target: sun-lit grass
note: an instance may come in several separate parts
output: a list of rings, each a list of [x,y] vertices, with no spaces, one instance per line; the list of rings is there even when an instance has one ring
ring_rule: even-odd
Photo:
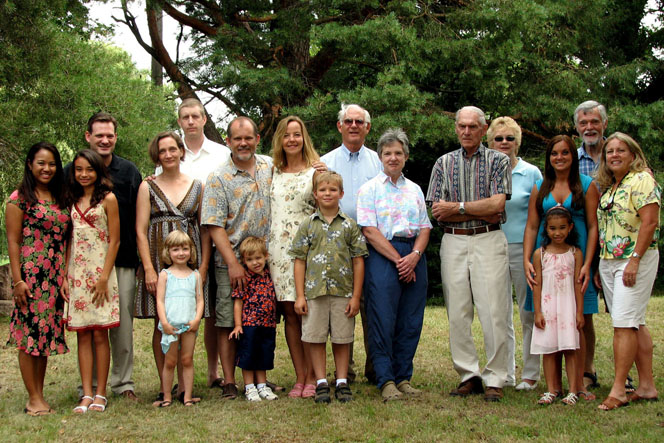
[[[107,413],[91,413],[78,417],[71,412],[76,403],[76,387],[79,383],[75,334],[67,335],[71,353],[49,359],[45,395],[58,414],[34,419],[22,413],[27,396],[19,374],[15,349],[0,347],[0,441],[69,440],[149,440],[172,441],[186,440],[285,441],[355,441],[414,440],[419,441],[468,440],[508,441],[534,438],[552,441],[605,440],[635,441],[662,440],[664,436],[664,402],[636,405],[607,413],[596,410],[599,401],[568,407],[559,403],[549,407],[538,407],[536,401],[544,385],[534,392],[522,393],[506,388],[504,401],[489,405],[479,397],[464,399],[451,398],[446,394],[459,382],[449,355],[448,324],[444,307],[426,308],[424,331],[416,357],[413,384],[426,392],[421,399],[383,405],[376,387],[363,383],[353,384],[355,401],[347,406],[333,402],[330,406],[315,405],[312,401],[287,399],[283,393],[278,401],[251,405],[243,400],[221,401],[219,391],[205,388],[205,355],[201,333],[197,344],[195,392],[203,397],[203,402],[194,408],[185,408],[178,404],[168,409],[159,410],[149,406],[158,389],[150,345],[151,321],[136,321],[135,381],[141,401],[137,404],[110,395]],[[596,315],[597,343],[596,363],[601,387],[595,391],[600,400],[607,394],[612,372],[612,334],[609,315]],[[662,342],[664,338],[664,298],[653,298],[649,305],[648,320],[655,344],[654,369],[658,388],[664,394]],[[282,332],[279,328],[275,371],[268,373],[271,380],[286,386],[293,384],[293,373]],[[356,354],[357,368],[365,361],[360,339],[361,328],[358,322]],[[8,336],[8,318],[1,318],[0,337]],[[481,350],[482,336],[476,319],[474,325],[476,344]]]

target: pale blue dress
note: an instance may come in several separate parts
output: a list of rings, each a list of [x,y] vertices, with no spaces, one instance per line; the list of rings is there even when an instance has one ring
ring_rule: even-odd
[[[160,321],[157,328],[162,332],[161,346],[163,353],[167,353],[172,343],[178,341],[178,335],[189,330],[189,324],[196,316],[196,284],[198,271],[194,271],[184,278],[180,278],[173,275],[168,269],[164,269],[167,274],[167,279],[165,297],[165,305],[166,317],[170,325],[176,329],[175,334],[171,335],[163,333],[163,328]]]

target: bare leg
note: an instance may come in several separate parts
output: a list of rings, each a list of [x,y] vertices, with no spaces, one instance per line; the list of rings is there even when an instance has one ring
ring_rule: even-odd
[[[576,364],[575,366],[577,375],[574,385],[579,387],[579,389],[571,392],[578,392],[581,388],[585,388],[584,381],[583,382],[584,363],[586,360],[586,338],[584,330],[580,330],[579,333],[579,339],[580,347],[576,351]],[[569,380],[570,388],[573,383]],[[567,360],[567,355],[565,355],[565,356]]]
[[[184,402],[192,401],[194,374],[194,370],[193,357],[196,339],[195,333],[191,332],[184,332],[180,337],[181,348],[179,352],[180,357],[178,363],[178,370],[181,375],[184,392]]]
[[[326,343],[309,343],[309,351],[311,358],[313,366],[314,373],[317,380],[322,379],[326,379]]]
[[[627,399],[625,388],[625,383],[628,372],[635,360],[637,353],[638,347],[637,330],[629,328],[614,328],[613,349],[614,347],[615,378],[609,396],[616,398],[621,401],[626,401]],[[599,409],[605,409],[602,404]]]
[[[256,370],[255,372],[254,370],[255,377],[255,381],[257,384],[266,383],[267,379],[266,372],[265,370]]]
[[[159,322],[158,318],[155,318],[154,325],[152,341],[152,345],[154,358],[158,374],[160,381],[160,386],[163,386],[162,372],[163,373],[165,357],[162,351],[160,342],[161,342],[162,335],[157,326]],[[175,345],[175,342],[171,346]]]
[[[250,384],[254,384],[255,382],[255,371],[242,369],[243,381],[245,386]]]
[[[44,379],[40,375],[40,364],[44,366],[47,361],[47,357],[37,357],[29,355],[23,351],[19,350],[18,355],[19,366],[23,380],[25,386],[29,397],[25,407],[31,411],[40,411],[49,410],[50,408],[43,397],[43,385]]]
[[[218,368],[219,364],[219,357],[218,334],[217,328],[214,324],[215,322],[214,317],[204,319],[204,341],[207,357],[208,372],[207,375],[207,385],[210,386],[213,382],[219,378]]]
[[[554,390],[549,392],[559,393],[563,393],[562,384],[562,359],[563,355],[562,352],[558,352],[549,355],[552,355],[554,359],[555,364],[554,377],[553,382],[554,380],[553,386]],[[549,385],[548,378],[547,380],[547,386]]]
[[[163,357],[163,363],[161,379],[162,383],[161,388],[164,394],[164,401],[172,401],[172,396],[171,392],[175,369],[177,365],[179,350],[178,351],[179,341],[171,343],[168,353]]]
[[[637,333],[638,350],[636,356],[636,362],[639,378],[638,388],[635,392],[640,396],[644,398],[653,398],[659,396],[654,383],[652,368],[653,354],[653,343],[648,329],[645,325],[641,325]]]
[[[586,349],[585,358],[583,364],[583,372],[595,373],[594,361],[595,351],[595,346],[596,338],[592,314],[584,314],[584,321],[583,334],[585,337]],[[585,379],[583,388],[585,389]]]
[[[556,393],[560,386],[559,382],[558,363],[558,353],[551,354],[544,354],[542,358],[544,375],[547,385],[547,391],[552,393]]]
[[[333,343],[332,347],[335,364],[336,369],[337,379],[348,379],[348,374],[347,370],[348,366],[350,351],[350,344],[337,344]]]
[[[83,394],[87,396],[93,396],[93,387],[92,382],[94,357],[92,352],[93,340],[93,331],[83,331],[81,332],[77,332],[78,346],[78,354],[79,368],[83,390]]]
[[[95,330],[93,333],[94,344],[96,352],[96,365],[97,387],[96,394],[102,396],[106,397],[106,388],[110,365],[110,350],[109,339],[107,330]],[[95,399],[95,403],[103,404],[103,401]]]
[[[314,384],[314,377],[310,359],[306,350],[305,345],[301,340],[302,333],[301,328],[301,317],[294,312],[294,302],[281,302],[281,306],[284,313],[285,321],[284,330],[286,339],[296,376],[296,383],[309,384]]]
[[[579,380],[576,374],[578,374],[578,369],[577,364],[579,361],[577,358],[577,350],[567,350],[562,352],[564,356],[565,360],[565,366],[569,384],[569,392],[573,393],[577,393],[583,384],[579,384]]]
[[[219,332],[218,337],[219,352],[221,356],[221,361],[222,369],[226,385],[227,384],[235,384],[235,367],[236,345],[235,340],[229,339],[229,335],[233,328],[216,328]]]

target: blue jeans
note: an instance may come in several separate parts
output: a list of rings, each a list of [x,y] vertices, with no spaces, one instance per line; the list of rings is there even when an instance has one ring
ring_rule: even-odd
[[[412,362],[418,345],[422,327],[428,284],[426,258],[422,256],[415,269],[416,281],[407,284],[400,281],[396,265],[368,245],[369,255],[365,262],[365,303],[368,320],[369,348],[376,374],[377,384],[380,389],[387,381],[399,382],[411,379],[413,368]],[[414,239],[395,238],[390,242],[401,256],[411,253],[414,243]]]

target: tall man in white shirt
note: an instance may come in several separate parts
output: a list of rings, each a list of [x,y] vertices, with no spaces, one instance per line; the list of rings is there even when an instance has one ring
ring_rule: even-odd
[[[230,156],[230,149],[207,138],[204,133],[204,129],[207,119],[205,110],[201,102],[194,98],[189,98],[182,101],[178,109],[178,123],[183,132],[186,154],[181,164],[181,171],[205,184],[209,174],[222,164],[227,162]],[[215,327],[214,309],[210,309],[212,317],[206,319],[204,329],[204,340],[208,362],[208,369],[207,382],[208,386],[221,387],[222,382],[218,370],[220,354],[217,337],[219,328]],[[208,294],[210,306],[215,307],[216,284],[214,272],[208,272],[209,288]],[[214,270],[214,249],[211,255],[211,261],[209,269]],[[157,175],[161,173],[161,165],[154,170]]]
[[[365,183],[376,176],[382,169],[382,165],[377,153],[364,145],[366,137],[371,128],[371,118],[369,112],[357,104],[342,105],[338,115],[337,128],[342,137],[342,145],[321,157],[321,161],[330,169],[340,174],[344,182],[344,195],[340,202],[341,210],[356,221],[357,196],[360,187]],[[367,356],[364,373],[369,383],[376,383],[376,378],[369,352],[366,324],[366,313],[364,307],[364,302],[362,298],[360,311],[362,321],[365,351]],[[348,378],[352,382],[355,378],[353,352],[353,347],[351,343]]]

